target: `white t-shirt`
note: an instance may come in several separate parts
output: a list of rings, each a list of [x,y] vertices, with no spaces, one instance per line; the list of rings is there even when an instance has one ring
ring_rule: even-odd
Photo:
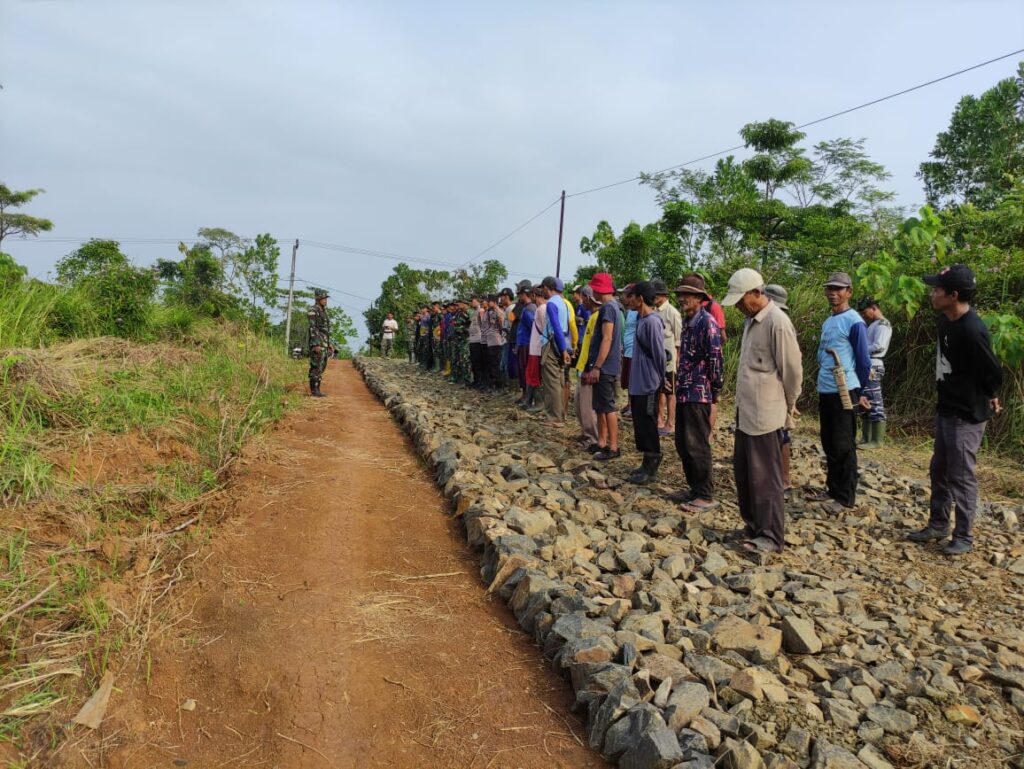
[[[394,319],[385,319],[383,323],[383,339],[393,339],[398,328],[398,322]]]
[[[542,336],[547,324],[547,303],[537,305],[533,327],[531,331],[531,336],[529,348],[529,355],[534,356],[540,356],[542,352],[543,344]]]

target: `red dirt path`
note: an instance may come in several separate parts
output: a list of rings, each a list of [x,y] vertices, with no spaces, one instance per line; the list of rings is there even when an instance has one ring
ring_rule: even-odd
[[[103,732],[111,746],[90,760],[108,767],[280,767],[284,768],[469,767],[474,769],[600,767],[607,765],[573,738],[585,736],[581,723],[569,713],[571,688],[553,674],[500,601],[487,596],[478,576],[478,562],[404,436],[349,363],[333,364],[323,384],[329,398],[315,400],[288,416],[269,440],[269,457],[246,463],[232,485],[237,508],[228,521],[214,529],[208,557],[181,598],[191,613],[174,634],[154,649],[151,682],[119,682]],[[193,710],[181,709],[188,699],[196,702]]]

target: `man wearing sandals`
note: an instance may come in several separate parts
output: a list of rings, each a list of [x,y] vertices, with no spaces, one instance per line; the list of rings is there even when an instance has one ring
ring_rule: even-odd
[[[713,508],[712,454],[710,441],[712,404],[717,402],[722,388],[723,362],[721,335],[718,325],[701,303],[708,298],[702,279],[697,276],[686,276],[675,289],[676,297],[683,312],[675,395],[677,402],[675,430],[675,446],[682,463],[689,489],[683,504],[690,511],[699,512]]]
[[[744,522],[745,549],[776,552],[783,548],[785,524],[782,469],[782,432],[790,423],[792,413],[801,390],[803,375],[801,355],[794,327],[788,316],[766,296],[763,277],[755,270],[744,268],[735,272],[730,278],[726,295],[721,302],[724,306],[736,306],[746,317],[741,344],[736,390],[736,423],[734,458],[734,471],[740,514]]]

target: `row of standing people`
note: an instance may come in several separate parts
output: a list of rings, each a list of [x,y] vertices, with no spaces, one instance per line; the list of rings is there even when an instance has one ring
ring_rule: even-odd
[[[688,274],[674,290],[680,310],[667,300],[669,291],[662,281],[644,281],[616,290],[609,274],[600,273],[565,298],[561,281],[550,276],[534,286],[526,282],[495,295],[421,309],[410,328],[415,356],[423,367],[443,371],[452,380],[482,389],[499,389],[510,379],[520,382],[519,406],[531,412],[545,411],[552,429],[563,424],[572,392],[581,430],[580,447],[599,462],[619,459],[619,415],[632,422],[634,444],[644,459],[627,477],[634,484],[653,481],[662,462],[661,437],[673,437],[688,487],[669,496],[688,511],[699,512],[715,508],[711,444],[723,382],[724,306],[734,306],[745,316],[737,368],[733,473],[743,526],[744,548],[776,552],[784,547],[785,499],[790,492],[789,447],[803,381],[803,359],[782,286],[766,285],[758,272],[745,268],[734,273],[720,306],[709,293],[701,276]],[[977,288],[972,272],[961,264],[926,278],[939,319],[936,375],[938,394],[935,449],[931,465],[932,495],[928,525],[908,537],[920,543],[947,537],[951,508],[956,510],[956,527],[944,552],[953,556],[970,550],[977,494],[975,459],[987,419],[1000,408],[996,394],[1001,384],[1001,366],[992,349],[986,328],[969,305]],[[832,273],[823,288],[829,309],[819,340],[817,386],[821,441],[826,463],[826,487],[807,496],[835,514],[856,506],[858,414],[862,449],[881,445],[886,431],[881,387],[892,330],[877,301],[865,297],[852,309],[853,284],[847,273]],[[627,394],[625,408],[620,408],[620,392]]]

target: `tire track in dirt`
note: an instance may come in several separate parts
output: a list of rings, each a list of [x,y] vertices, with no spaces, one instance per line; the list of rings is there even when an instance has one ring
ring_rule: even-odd
[[[573,737],[584,738],[583,725],[569,713],[571,690],[547,666],[501,602],[487,597],[477,575],[478,563],[409,443],[348,362],[332,366],[323,387],[330,396],[291,413],[268,441],[272,461],[251,461],[233,482],[236,513],[215,530],[210,552],[183,603],[191,615],[154,650],[151,680],[128,685],[104,727],[109,747],[91,761],[108,767],[353,767],[467,767],[471,769],[608,766]],[[196,701],[192,711],[179,708],[188,700]]]

